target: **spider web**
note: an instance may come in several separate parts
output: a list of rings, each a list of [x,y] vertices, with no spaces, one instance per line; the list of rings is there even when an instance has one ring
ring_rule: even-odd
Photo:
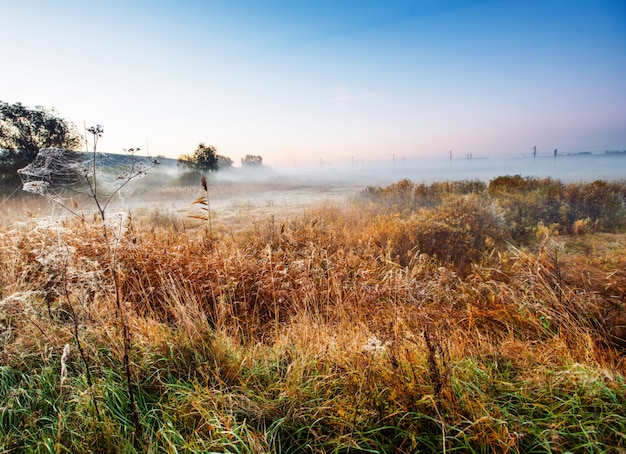
[[[145,176],[148,170],[159,161],[140,158],[133,155],[113,155],[98,153],[76,152],[58,148],[41,148],[33,162],[18,171],[22,182],[22,189],[27,192],[43,196],[65,207],[69,206],[75,198],[85,197],[96,198],[106,204],[113,195],[118,195],[122,198],[132,193],[135,186],[127,184],[132,180]]]
[[[32,162],[24,168],[17,170],[22,182],[24,191],[49,197],[62,199],[66,192],[80,192],[86,181],[81,184],[81,176],[88,176],[86,154],[58,148],[42,148]]]

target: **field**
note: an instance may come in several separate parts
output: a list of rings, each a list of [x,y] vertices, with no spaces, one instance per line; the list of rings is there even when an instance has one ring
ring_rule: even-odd
[[[164,190],[172,200],[186,200],[185,209],[165,203],[141,205],[119,216],[49,217],[43,198],[1,200],[0,241],[0,452],[277,452],[346,453],[369,452],[626,452],[626,182],[563,183],[557,180],[508,176],[480,181],[449,181],[422,185],[407,181],[350,192],[348,188],[245,187],[262,196],[260,205],[228,185]]]

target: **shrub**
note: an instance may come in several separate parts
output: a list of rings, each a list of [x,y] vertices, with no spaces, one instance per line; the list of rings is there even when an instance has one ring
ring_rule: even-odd
[[[380,215],[374,228],[377,233],[376,239],[379,244],[386,245],[387,254],[389,259],[398,261],[403,266],[407,264],[415,254],[419,252],[434,256],[444,264],[451,264],[460,271],[467,271],[470,264],[480,259],[481,255],[491,247],[506,238],[507,234],[501,219],[490,202],[474,194],[448,196],[440,206],[432,208],[422,208],[414,213],[408,218],[404,218],[398,214]]]
[[[489,184],[488,193],[503,210],[505,219],[509,225],[512,237],[520,239],[534,231],[538,223],[558,226],[558,232],[566,234],[580,232],[581,222],[603,231],[615,231],[626,226],[626,208],[624,202],[624,196],[626,189],[624,182],[613,182],[597,181],[590,183],[572,183],[566,185],[550,178],[538,179],[530,177],[523,178],[519,175],[494,178]]]

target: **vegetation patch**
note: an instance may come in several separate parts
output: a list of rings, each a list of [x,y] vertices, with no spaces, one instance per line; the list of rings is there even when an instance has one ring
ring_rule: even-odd
[[[469,181],[416,184],[406,180],[384,188],[368,188],[346,205],[313,206],[294,216],[272,216],[236,229],[211,221],[210,211],[194,220],[145,214],[141,217],[85,217],[46,222],[33,216],[1,224],[0,243],[0,452],[452,452],[621,452],[626,450],[625,310],[626,286],[624,182],[564,183],[554,180],[507,176],[485,183]],[[188,198],[208,200],[212,185]]]

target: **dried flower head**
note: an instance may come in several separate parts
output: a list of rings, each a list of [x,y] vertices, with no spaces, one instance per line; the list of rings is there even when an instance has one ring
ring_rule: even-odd
[[[63,350],[63,352],[61,358],[61,381],[62,383],[65,379],[67,375],[67,368],[66,363],[70,353],[70,345],[66,344]]]

